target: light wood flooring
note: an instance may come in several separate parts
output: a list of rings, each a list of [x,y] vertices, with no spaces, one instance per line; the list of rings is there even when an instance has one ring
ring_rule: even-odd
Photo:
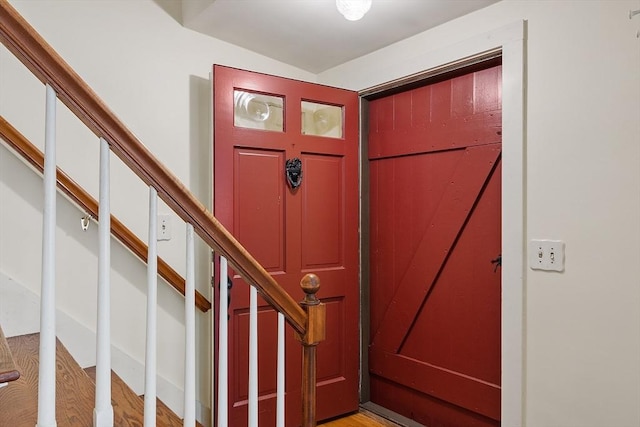
[[[320,424],[320,427],[398,427],[399,425],[363,409],[361,409],[359,413],[322,424]]]

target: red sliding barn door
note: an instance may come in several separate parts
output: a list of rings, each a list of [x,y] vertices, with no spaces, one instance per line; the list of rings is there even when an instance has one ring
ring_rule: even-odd
[[[501,249],[501,66],[497,66],[371,101],[369,105],[369,142],[371,237],[371,337],[369,353],[372,401],[429,426],[494,426],[500,424],[500,344],[501,272],[498,262]]]
[[[295,299],[303,300],[299,282],[306,273],[315,272],[322,282],[318,297],[326,304],[327,316],[326,340],[317,347],[318,417],[323,419],[356,410],[358,405],[359,324],[358,261],[358,97],[354,92],[214,65],[214,214]],[[231,382],[229,390],[230,426],[239,427],[247,424],[248,366],[249,286],[237,275],[233,280],[229,313],[229,377]],[[275,425],[275,414],[277,317],[275,312],[260,299],[259,306],[259,423],[265,427]],[[295,340],[291,328],[286,329],[286,398],[287,426],[300,425],[301,345]],[[287,160],[299,159],[302,170],[302,178],[297,189],[288,183],[285,171]],[[299,179],[292,175],[291,182],[297,184]]]

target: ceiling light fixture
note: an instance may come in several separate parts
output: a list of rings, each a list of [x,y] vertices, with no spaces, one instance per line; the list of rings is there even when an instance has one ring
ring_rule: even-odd
[[[339,12],[348,20],[352,21],[356,21],[362,18],[369,10],[371,8],[372,0],[336,0],[336,6]]]

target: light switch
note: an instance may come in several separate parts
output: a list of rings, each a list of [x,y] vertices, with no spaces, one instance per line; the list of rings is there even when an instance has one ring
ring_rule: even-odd
[[[540,240],[534,239],[529,242],[529,264],[530,268],[534,269],[560,272],[564,271],[565,243],[559,240]]]
[[[163,241],[170,240],[172,236],[171,229],[171,218],[169,214],[159,214],[157,218],[157,241]]]

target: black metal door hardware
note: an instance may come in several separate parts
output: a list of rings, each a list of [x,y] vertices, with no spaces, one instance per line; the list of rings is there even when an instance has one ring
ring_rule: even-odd
[[[495,264],[494,273],[496,272],[498,267],[501,267],[502,259],[501,254],[499,254],[498,257],[492,260],[491,261],[492,264]]]
[[[300,159],[296,157],[297,158],[287,159],[285,165],[285,173],[289,186],[293,189],[298,188],[301,184],[303,176],[302,163]]]

